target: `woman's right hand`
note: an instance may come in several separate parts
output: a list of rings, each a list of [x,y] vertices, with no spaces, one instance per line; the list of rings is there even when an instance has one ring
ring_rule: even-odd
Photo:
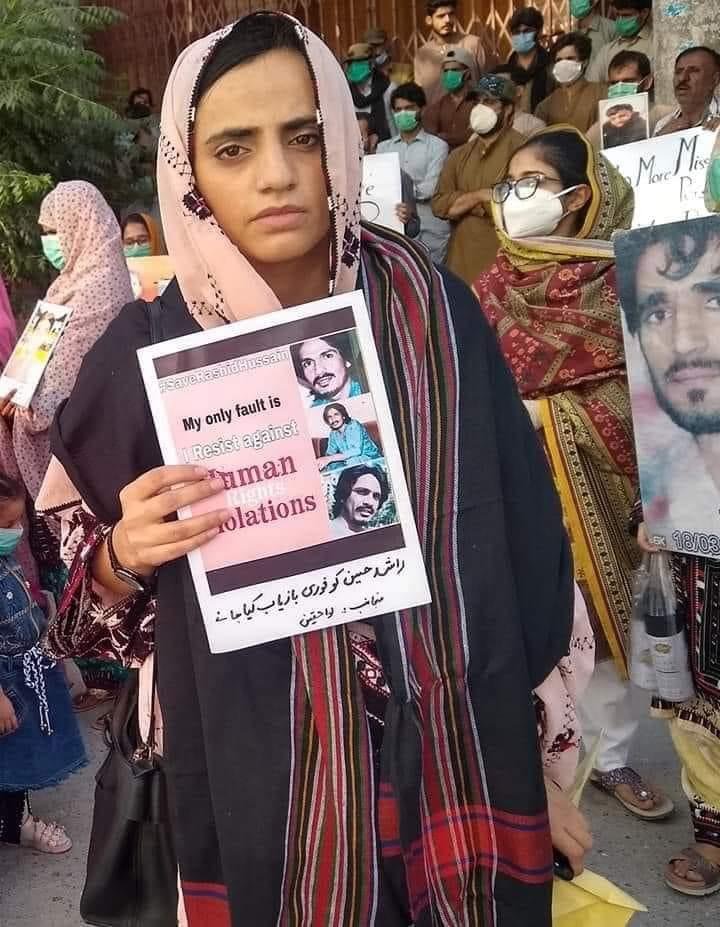
[[[653,545],[650,541],[646,525],[643,521],[638,527],[637,538],[637,542],[642,551],[649,553],[653,553],[658,552],[659,548]]]
[[[565,792],[555,783],[546,777],[545,781],[548,804],[548,813],[553,847],[565,855],[576,877],[583,871],[585,857],[593,844],[591,832],[586,818],[574,805]]]
[[[17,720],[13,704],[4,692],[0,691],[0,737],[14,732],[18,726]]]
[[[181,520],[168,520],[177,510],[216,495],[224,490],[223,478],[211,478],[204,468],[187,465],[161,466],[149,471],[125,487],[119,495],[123,516],[114,528],[112,540],[116,557],[122,566],[143,576],[149,577],[163,564],[179,558],[196,549],[219,534],[220,525],[232,515],[232,510],[223,508]]]

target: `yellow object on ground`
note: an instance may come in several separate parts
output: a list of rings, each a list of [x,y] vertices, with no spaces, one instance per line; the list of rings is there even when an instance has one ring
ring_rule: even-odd
[[[634,914],[648,909],[603,877],[587,870],[570,883],[555,878],[553,896],[553,927],[625,927],[630,921]]]

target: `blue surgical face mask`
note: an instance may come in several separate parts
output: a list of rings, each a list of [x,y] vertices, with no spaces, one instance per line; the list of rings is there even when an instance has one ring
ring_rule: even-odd
[[[23,528],[20,524],[9,528],[0,528],[0,556],[8,556],[14,553],[23,535]]]
[[[516,33],[511,36],[511,42],[514,51],[521,54],[527,54],[535,48],[536,42],[536,34],[535,30],[530,32]]]
[[[66,261],[61,248],[57,234],[46,234],[41,236],[41,240],[43,252],[46,258],[55,269],[62,271],[65,266]]]

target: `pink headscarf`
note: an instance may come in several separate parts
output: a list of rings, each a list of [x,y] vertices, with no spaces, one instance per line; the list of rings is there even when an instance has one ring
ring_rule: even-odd
[[[0,275],[0,365],[4,366],[7,362],[17,339],[17,330],[16,323],[6,288],[2,278]]]
[[[18,409],[14,416],[11,436],[7,427],[0,430],[0,466],[9,474],[21,475],[31,497],[35,500],[50,460],[50,427],[57,408],[70,394],[84,356],[125,304],[133,300],[129,273],[125,262],[118,222],[100,192],[92,185],[83,181],[74,181],[59,184],[42,202],[39,220],[42,225],[56,231],[66,264],[62,271],[50,286],[45,297],[48,302],[73,307],[73,314],[51,358],[28,412]]]
[[[189,154],[194,108],[193,92],[201,69],[219,42],[232,32],[232,25],[195,42],[180,54],[170,75],[163,100],[157,174],[160,206],[167,247],[189,312],[204,329],[278,309],[280,304],[275,294],[218,225],[199,191],[194,177]],[[351,291],[355,287],[360,253],[360,198],[362,147],[350,91],[340,66],[325,43],[291,16],[286,17],[294,24],[302,43],[315,87],[318,124],[321,128],[330,211],[331,233],[329,295]]]

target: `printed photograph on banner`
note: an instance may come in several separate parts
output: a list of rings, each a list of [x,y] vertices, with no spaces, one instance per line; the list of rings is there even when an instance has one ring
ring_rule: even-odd
[[[624,337],[644,514],[650,536],[659,545],[672,550],[720,559],[720,215],[618,233],[615,242],[619,291],[622,307]]]
[[[224,492],[179,514],[182,518],[225,507],[230,511],[217,537],[189,556],[191,572],[213,652],[240,648],[310,630],[425,604],[430,597],[396,435],[362,293],[353,293],[192,335],[139,350],[140,363],[165,463],[199,464],[223,482]]]
[[[326,474],[349,466],[372,463],[383,458],[382,445],[376,411],[370,393],[314,407],[307,410],[307,420],[315,451],[319,470]]]
[[[321,338],[312,338],[290,346],[291,353],[298,381],[303,394],[303,400],[309,406],[321,406],[336,401],[359,396],[367,392],[367,384],[360,349],[355,331],[333,333]]]
[[[397,524],[398,518],[389,478],[384,460],[380,458],[370,463],[348,465],[339,470],[323,474],[324,489],[332,536],[336,538],[349,537],[362,532]]]
[[[0,377],[0,395],[4,397],[14,391],[13,402],[19,407],[28,409],[39,385],[47,365],[72,313],[72,308],[39,301],[36,306],[9,359]]]
[[[607,149],[644,140],[649,137],[649,98],[647,93],[641,93],[599,101],[599,121],[601,130],[602,148]]]

